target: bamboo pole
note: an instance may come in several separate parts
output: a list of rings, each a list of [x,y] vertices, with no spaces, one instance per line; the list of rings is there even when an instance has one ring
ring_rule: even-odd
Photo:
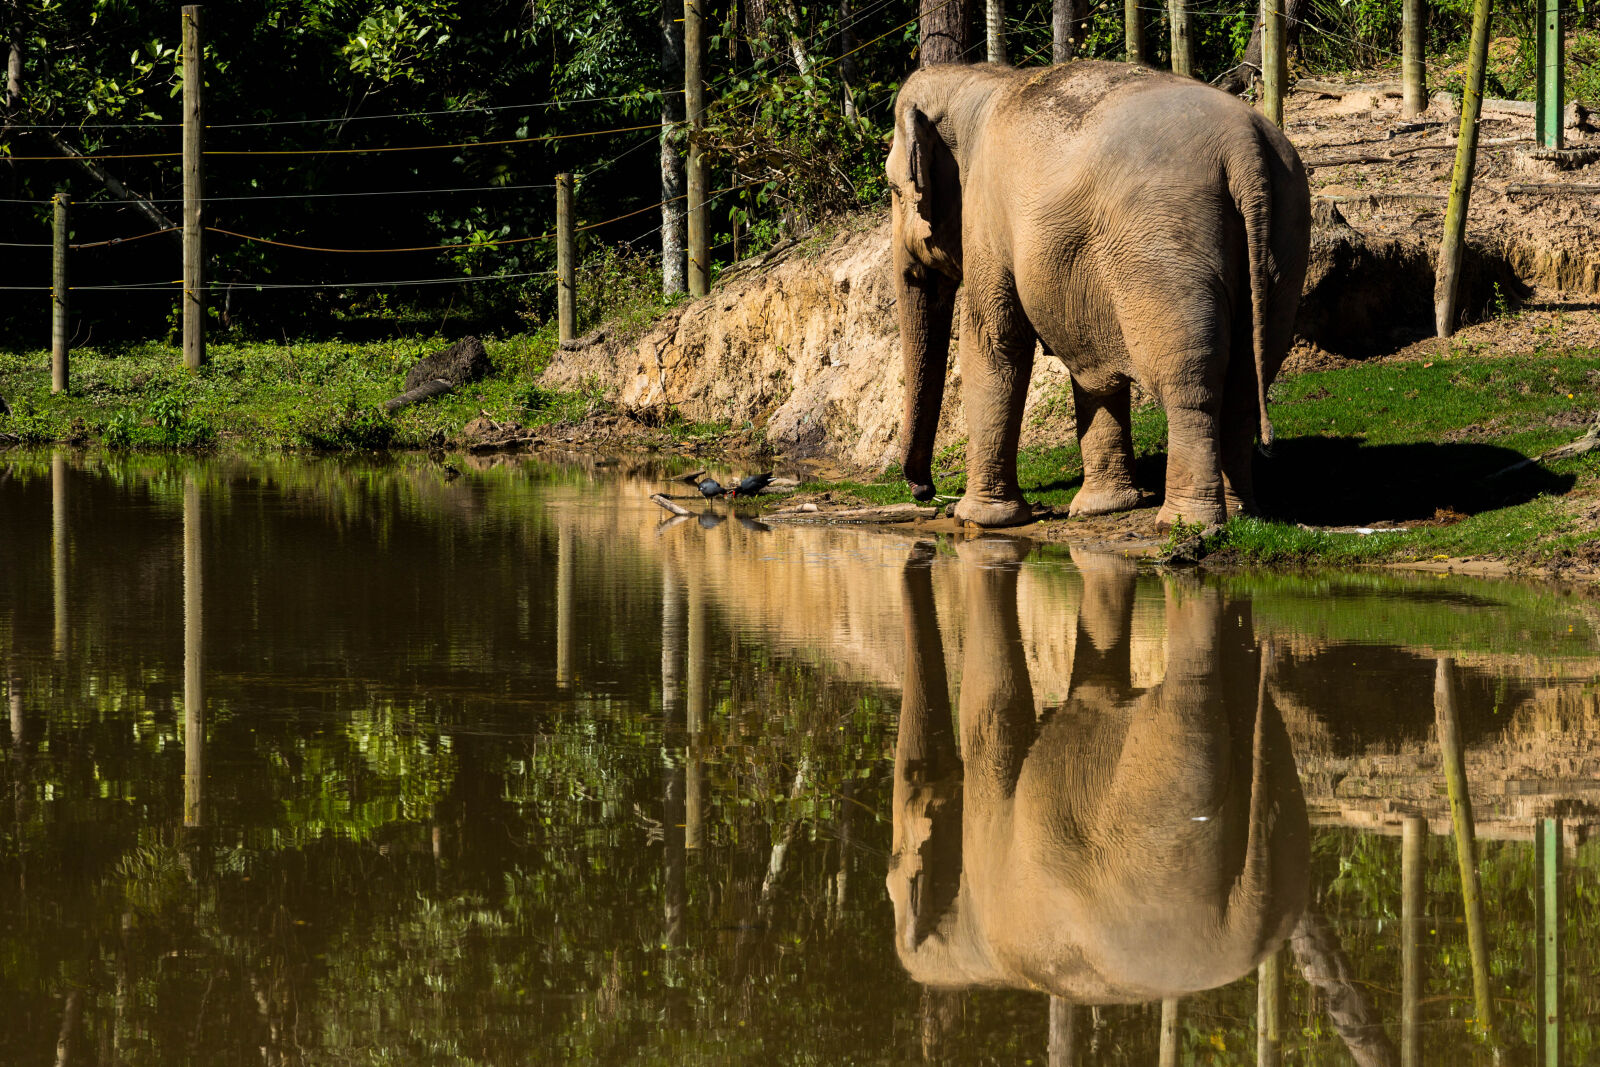
[[[1192,77],[1193,59],[1193,49],[1190,25],[1190,14],[1187,0],[1168,0],[1171,37],[1171,68],[1173,73]]]
[[[1492,1041],[1494,1032],[1493,1006],[1489,984],[1489,954],[1481,886],[1476,858],[1474,822],[1458,727],[1454,663],[1450,657],[1437,657],[1435,699],[1436,722],[1448,794],[1461,881],[1473,980],[1475,1011],[1473,1026],[1479,1035]]]
[[[1279,1067],[1282,1063],[1282,1022],[1285,973],[1281,947],[1263,959],[1258,968],[1258,996],[1257,1019],[1258,1042],[1257,1067]]]
[[[1141,5],[1145,0],[1124,0],[1125,46],[1126,60],[1131,63],[1142,64],[1147,63],[1145,45],[1144,22],[1143,10]]]
[[[52,453],[51,463],[52,515],[52,573],[53,593],[54,653],[59,660],[67,657],[69,646],[68,588],[68,467],[65,453],[59,449]]]
[[[184,796],[184,827],[196,827],[204,825],[204,737],[205,723],[203,597],[203,541],[199,486],[191,476],[185,483],[182,510],[184,626],[184,748],[185,757]]]
[[[1174,998],[1162,1000],[1161,1009],[1159,1050],[1159,1067],[1177,1067],[1179,1052],[1178,1015],[1179,1000]]]
[[[1442,240],[1436,266],[1435,301],[1436,332],[1439,337],[1450,337],[1454,332],[1458,307],[1458,281],[1464,250],[1465,228],[1475,166],[1479,121],[1482,104],[1492,0],[1474,0],[1472,32],[1461,104],[1462,108],[1457,149]]]
[[[51,291],[51,364],[52,394],[67,392],[70,386],[68,340],[69,297],[67,263],[68,243],[68,200],[66,192],[57,192],[53,198],[52,284]]]
[[[1285,48],[1285,25],[1284,0],[1261,0],[1263,100],[1264,113],[1268,119],[1281,128],[1283,124],[1283,99],[1287,76]]]
[[[183,355],[185,368],[197,371],[205,362],[205,289],[203,235],[203,135],[202,6],[187,5],[182,8],[182,166],[183,188]]]
[[[1420,1067],[1419,1010],[1422,987],[1420,944],[1424,918],[1422,912],[1428,829],[1426,820],[1419,816],[1408,816],[1402,824],[1402,908],[1401,912],[1402,960],[1401,1067]]]
[[[1413,117],[1425,110],[1429,104],[1426,87],[1425,64],[1426,10],[1424,0],[1403,0],[1402,63],[1403,102],[1402,112],[1405,117]]]
[[[1562,824],[1560,819],[1538,819],[1534,841],[1536,874],[1535,889],[1537,940],[1535,981],[1536,985],[1536,1054],[1534,1062],[1539,1067],[1558,1067],[1564,1062],[1561,1031],[1562,933],[1563,912],[1560,894],[1562,858]]]
[[[691,296],[698,297],[708,294],[710,273],[709,252],[709,214],[707,200],[708,177],[704,149],[704,118],[705,112],[703,66],[705,54],[701,0],[684,0],[685,107],[690,126],[687,162],[687,206],[688,290]]]
[[[1536,83],[1536,137],[1539,147],[1559,149],[1564,146],[1564,48],[1561,0],[1539,0],[1536,39],[1537,70]]]
[[[575,296],[575,270],[576,256],[573,211],[574,181],[570,171],[556,174],[556,224],[558,340],[567,342],[576,336],[577,326]]]

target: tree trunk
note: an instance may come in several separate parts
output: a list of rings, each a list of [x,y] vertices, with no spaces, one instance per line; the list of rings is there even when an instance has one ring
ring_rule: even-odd
[[[922,67],[945,63],[967,63],[967,52],[972,43],[973,0],[919,0],[919,62]]]
[[[843,109],[846,120],[853,124],[859,121],[854,96],[854,88],[858,75],[858,66],[854,52],[857,46],[855,30],[855,14],[853,0],[840,0],[840,18],[841,22],[840,41],[841,58],[838,62],[841,81],[843,85]]]
[[[791,55],[800,74],[804,77],[810,73],[812,62],[805,48],[800,16],[791,0],[780,0],[779,9],[787,26]]]
[[[664,90],[661,115],[663,126],[661,133],[662,287],[664,296],[682,293],[687,290],[687,266],[685,244],[686,220],[686,173],[684,156],[679,148],[682,137],[681,125],[685,118],[684,99],[684,49],[681,0],[663,0],[660,16],[662,81]]]
[[[1239,64],[1219,77],[1214,84],[1226,91],[1237,95],[1247,90],[1262,67],[1263,27],[1261,12],[1258,4],[1252,31],[1243,56]],[[1286,0],[1285,15],[1285,54],[1296,51],[1300,27],[1309,7],[1309,0]]]
[[[1355,1062],[1362,1067],[1394,1067],[1397,1061],[1396,1049],[1384,1030],[1381,1016],[1360,984],[1335,932],[1323,916],[1308,908],[1291,936],[1292,951],[1307,983],[1322,994],[1329,1020]]]
[[[1003,64],[1008,62],[1008,58],[1005,34],[1005,0],[986,0],[985,9],[986,14],[987,62]]]
[[[1073,59],[1087,34],[1087,0],[1054,0],[1052,14],[1052,63],[1062,63]]]

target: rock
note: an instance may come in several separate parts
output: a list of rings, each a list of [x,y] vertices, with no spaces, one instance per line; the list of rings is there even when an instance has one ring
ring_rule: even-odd
[[[441,379],[456,387],[479,380],[491,372],[492,368],[482,342],[474,336],[466,336],[442,351],[421,360],[411,368],[406,377],[405,386],[408,391],[432,379]]]

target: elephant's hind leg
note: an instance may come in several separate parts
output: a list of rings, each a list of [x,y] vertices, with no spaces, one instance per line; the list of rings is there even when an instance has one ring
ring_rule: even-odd
[[[1084,468],[1083,485],[1071,502],[1069,513],[1072,517],[1090,516],[1132,509],[1139,503],[1140,495],[1134,483],[1134,459],[1131,431],[1130,392],[1126,381],[1109,393],[1093,394],[1083,389],[1075,376],[1072,381],[1076,429]]]

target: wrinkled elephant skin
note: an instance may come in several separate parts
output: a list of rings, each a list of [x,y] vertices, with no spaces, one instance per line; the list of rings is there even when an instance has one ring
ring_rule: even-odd
[[[910,75],[898,96],[887,176],[893,192],[893,247],[905,376],[904,473],[919,500],[934,495],[933,444],[941,407],[953,314],[961,308],[960,352],[967,425],[967,487],[955,517],[982,526],[1015,525],[1031,518],[1017,480],[1016,451],[1036,343],[1070,370],[1085,475],[1071,513],[1084,516],[1136,506],[1129,383],[1136,379],[1166,410],[1169,429],[1165,498],[1157,523],[1221,521],[1229,512],[1254,509],[1251,469],[1254,436],[1271,443],[1265,392],[1287,353],[1308,256],[1310,217],[1305,169],[1283,133],[1239,99],[1195,81],[1128,64],[1081,62],[1026,71],[991,65],[930,67]]]

